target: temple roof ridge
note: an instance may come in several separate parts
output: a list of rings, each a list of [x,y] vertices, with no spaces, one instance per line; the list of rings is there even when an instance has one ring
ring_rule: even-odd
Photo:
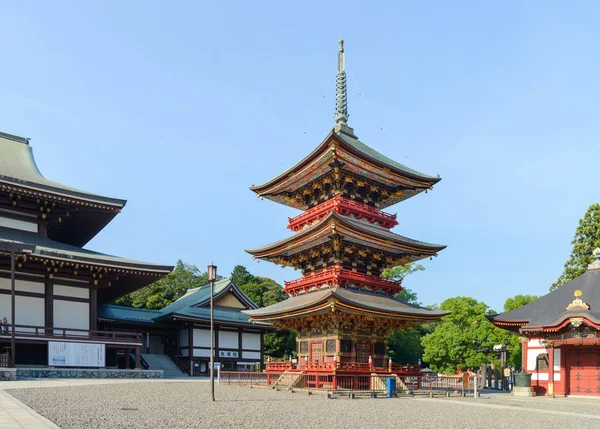
[[[75,198],[80,198],[85,200],[102,204],[117,206],[121,209],[126,204],[126,200],[107,197],[70,187],[48,179],[43,176],[37,165],[33,154],[33,150],[29,143],[29,139],[0,132],[0,181],[7,182],[20,186],[37,189]]]

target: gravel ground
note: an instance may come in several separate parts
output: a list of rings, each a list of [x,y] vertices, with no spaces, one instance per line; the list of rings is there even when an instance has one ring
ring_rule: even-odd
[[[133,383],[7,390],[9,393],[63,428],[84,429],[125,427],[129,429],[146,428],[176,429],[183,428],[283,428],[291,426],[298,428],[385,428],[397,427],[432,428],[572,428],[600,428],[600,401],[571,399],[517,398],[506,395],[486,395],[476,400],[472,398],[441,399],[328,399],[323,395],[309,395],[305,392],[276,391],[269,389],[221,385],[215,388],[216,403],[209,401],[209,385],[206,381],[189,383],[140,381]]]

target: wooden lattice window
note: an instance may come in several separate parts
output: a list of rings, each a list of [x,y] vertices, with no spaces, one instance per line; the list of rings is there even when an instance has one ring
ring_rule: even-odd
[[[306,342],[300,342],[300,354],[308,354],[308,342],[304,341]]]
[[[549,358],[548,353],[542,353],[537,356],[536,361],[536,370],[548,370],[549,368]]]
[[[327,340],[326,343],[326,352],[329,353],[335,353],[336,351],[336,341],[334,340]]]

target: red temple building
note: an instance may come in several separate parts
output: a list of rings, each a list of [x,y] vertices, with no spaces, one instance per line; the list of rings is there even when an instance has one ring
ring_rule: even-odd
[[[401,282],[386,280],[381,275],[384,269],[434,256],[446,247],[407,238],[389,231],[398,223],[396,217],[381,210],[430,189],[442,179],[417,172],[382,155],[359,140],[348,123],[346,80],[343,40],[339,43],[335,126],[318,147],[296,165],[265,184],[251,187],[258,196],[302,210],[301,214],[289,220],[288,228],[294,232],[292,236],[272,244],[247,251],[256,258],[302,271],[301,279],[285,282],[284,291],[290,295],[289,299],[268,307],[243,312],[255,321],[268,322],[279,328],[297,332],[298,364],[269,362],[267,371],[300,370],[308,373],[419,373],[419,367],[392,366],[387,350],[387,338],[389,333],[408,326],[438,320],[448,313],[409,305],[393,296],[402,290]]]
[[[501,328],[520,334],[523,339],[523,370],[531,375],[531,384],[536,394],[580,396],[600,396],[600,249],[595,249],[594,254],[595,260],[585,273],[546,295],[524,306],[505,313],[488,317],[492,323]]]

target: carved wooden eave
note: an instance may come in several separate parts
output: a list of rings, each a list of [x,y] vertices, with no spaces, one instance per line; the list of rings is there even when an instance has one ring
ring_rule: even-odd
[[[329,178],[333,194],[341,193],[341,182],[347,178],[355,183],[361,177],[365,183],[375,187],[378,191],[388,193],[379,200],[379,208],[384,208],[430,188],[441,179],[422,174],[393,162],[369,148],[355,138],[332,130],[318,147],[300,162],[285,172],[265,184],[251,187],[252,191],[256,192],[258,197],[264,197],[280,203],[301,209],[306,209],[310,207],[301,199],[295,198],[297,192],[306,192],[305,186],[311,186],[321,178]],[[325,182],[318,183],[323,188]]]

